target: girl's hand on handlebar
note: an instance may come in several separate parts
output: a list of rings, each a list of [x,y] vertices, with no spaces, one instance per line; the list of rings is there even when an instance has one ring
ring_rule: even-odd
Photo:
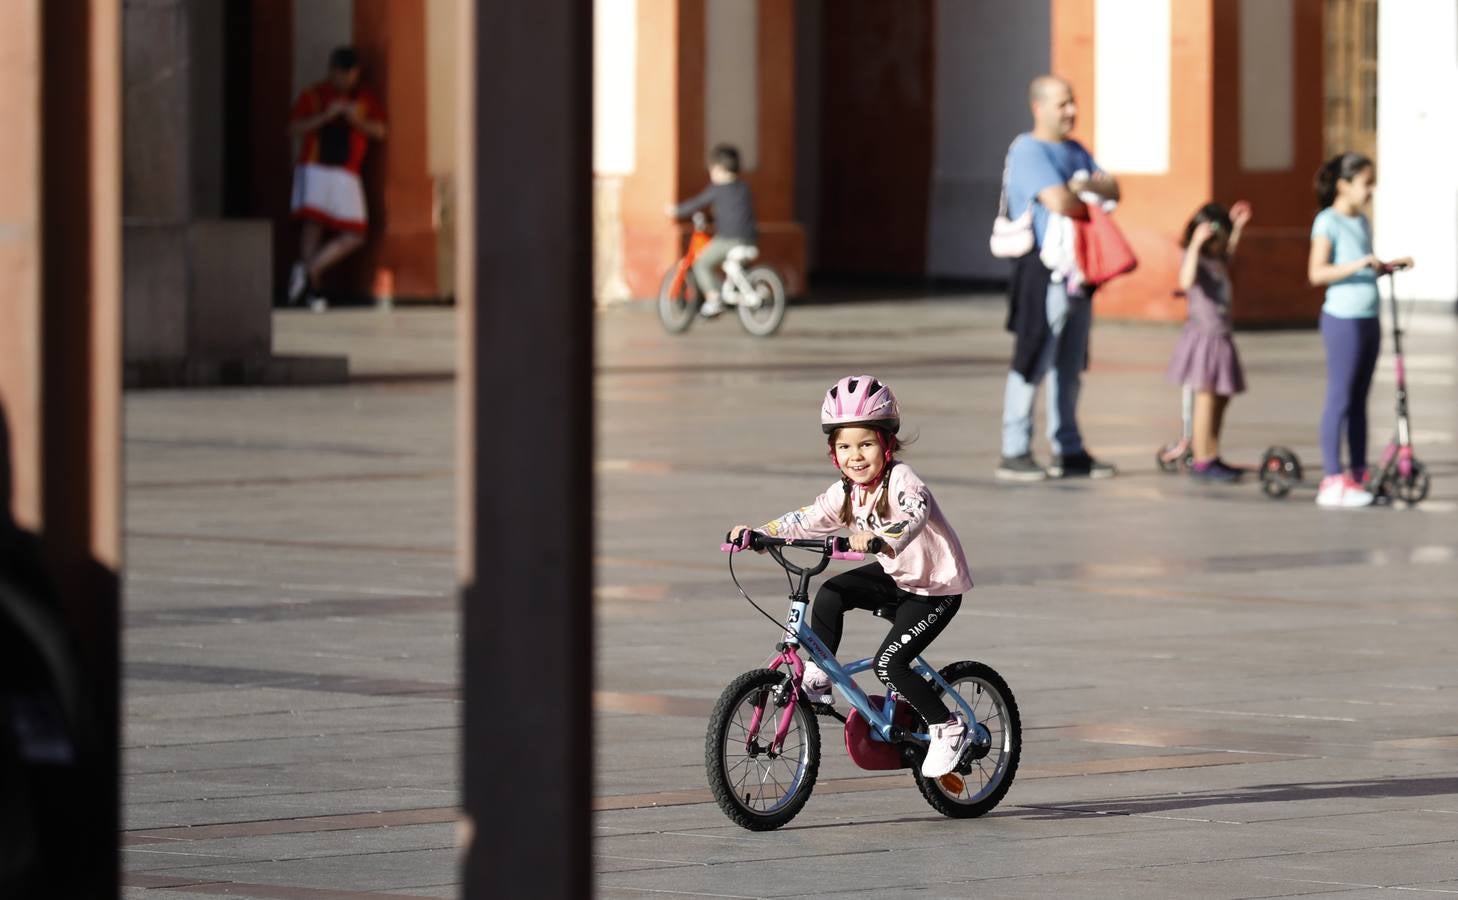
[[[751,526],[740,524],[733,527],[729,533],[728,538],[728,543],[747,546],[748,542],[748,532],[752,531]],[[764,549],[759,549],[755,552],[764,553]]]
[[[1414,261],[1412,257],[1408,256],[1394,259],[1386,262],[1383,268],[1387,271],[1405,270],[1413,267]]]
[[[852,533],[849,537],[849,544],[852,551],[864,553],[869,551],[870,543],[879,536],[869,531],[858,531]],[[891,549],[886,546],[885,550]]]

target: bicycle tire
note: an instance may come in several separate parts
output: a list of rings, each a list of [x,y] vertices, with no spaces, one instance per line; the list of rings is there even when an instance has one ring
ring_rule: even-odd
[[[768,669],[755,669],[740,675],[725,688],[710,715],[705,744],[705,764],[710,788],[720,808],[730,820],[748,830],[767,831],[779,828],[794,818],[801,810],[813,792],[820,760],[819,728],[815,715],[804,702],[797,702],[794,721],[799,727],[804,742],[788,789],[779,800],[764,810],[756,809],[748,795],[742,802],[738,793],[744,786],[743,779],[737,783],[725,755],[726,748],[733,735],[737,711],[758,693],[776,714],[782,707],[773,706],[773,693],[787,679],[784,672]],[[767,723],[773,733],[773,717]],[[740,721],[738,727],[742,732],[745,726]],[[763,789],[764,781],[762,775],[759,784]]]
[[[786,291],[783,282],[773,269],[762,266],[749,270],[745,276],[751,288],[760,299],[759,307],[750,307],[742,296],[738,302],[738,314],[742,326],[750,334],[759,337],[767,337],[774,334],[782,325],[787,307]]]
[[[692,268],[685,268],[681,280],[678,276],[680,263],[676,263],[666,271],[660,284],[657,300],[658,315],[666,331],[674,335],[686,331],[697,317],[702,298]]]
[[[949,818],[974,818],[984,815],[996,807],[1006,795],[1015,778],[1021,754],[1021,723],[1016,701],[1005,680],[989,666],[976,661],[960,661],[946,666],[940,670],[941,677],[954,688],[961,682],[976,682],[980,684],[979,694],[993,693],[992,703],[1000,709],[1001,728],[993,730],[993,746],[987,757],[999,754],[987,783],[964,801],[953,798],[943,786],[943,778],[927,778],[920,773],[919,766],[913,768],[913,776],[922,795],[933,809]],[[965,775],[975,771],[987,772],[981,758],[969,764],[965,763],[956,771]],[[980,702],[972,702],[973,709],[981,715]]]

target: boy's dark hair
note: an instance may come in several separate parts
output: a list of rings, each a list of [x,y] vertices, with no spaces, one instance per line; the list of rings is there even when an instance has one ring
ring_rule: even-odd
[[[1332,205],[1337,195],[1337,181],[1342,180],[1350,181],[1364,170],[1372,167],[1374,163],[1367,157],[1357,152],[1346,152],[1333,157],[1325,162],[1317,171],[1314,181],[1314,186],[1319,208],[1324,209]]]
[[[1224,205],[1211,202],[1201,207],[1188,222],[1184,230],[1180,243],[1181,248],[1189,248],[1196,227],[1203,222],[1210,222],[1213,231],[1222,232],[1229,235],[1233,229],[1233,225],[1229,211]]]
[[[709,162],[711,166],[720,166],[733,174],[739,174],[741,164],[739,151],[735,146],[727,144],[719,144],[712,149],[709,155]]]
[[[332,51],[329,58],[329,69],[339,71],[349,71],[359,68],[360,62],[358,53],[353,46],[339,46]]]

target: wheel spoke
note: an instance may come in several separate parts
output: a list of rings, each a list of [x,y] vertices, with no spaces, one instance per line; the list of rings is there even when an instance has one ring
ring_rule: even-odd
[[[727,775],[732,777],[733,773],[742,767],[747,773],[749,765],[752,761],[751,757],[745,756],[745,757],[725,770]]]

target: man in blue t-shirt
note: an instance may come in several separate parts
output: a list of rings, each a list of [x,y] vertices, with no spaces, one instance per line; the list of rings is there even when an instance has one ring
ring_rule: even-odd
[[[1054,279],[1039,256],[1051,212],[1082,219],[1087,213],[1078,195],[1088,191],[1110,201],[1120,198],[1117,180],[1099,168],[1087,150],[1069,136],[1076,121],[1076,108],[1070,84],[1056,76],[1044,75],[1034,79],[1028,89],[1034,129],[1015,138],[1008,152],[1007,190],[1008,216],[1016,219],[1031,207],[1035,245],[1032,252],[1015,261],[1010,286],[1008,329],[1016,335],[1013,359],[1005,390],[1001,457],[996,478],[1013,481],[1033,481],[1051,477],[1110,477],[1116,473],[1113,465],[1093,459],[1085,450],[1075,415],[1082,371],[1086,364],[1091,317],[1090,299],[1086,291],[1070,295],[1063,281]],[[1033,410],[1038,385],[1048,374],[1047,422],[1052,458],[1047,470],[1037,464],[1031,453]]]

